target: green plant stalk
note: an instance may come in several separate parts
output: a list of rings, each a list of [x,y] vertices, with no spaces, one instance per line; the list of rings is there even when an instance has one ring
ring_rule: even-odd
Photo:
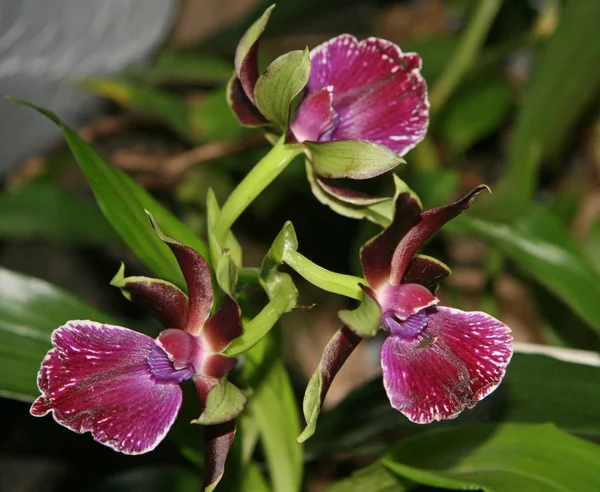
[[[225,353],[230,356],[237,356],[249,350],[267,335],[280,318],[289,309],[289,295],[284,289],[280,289],[267,304],[252,320],[244,324],[245,331],[243,335],[232,342],[227,348]]]
[[[337,273],[327,270],[311,261],[300,253],[294,250],[286,249],[283,256],[283,262],[294,270],[309,282],[323,290],[354,299],[358,300],[362,300],[363,294],[360,284],[366,285],[366,281],[362,278],[357,277],[350,275]]]
[[[455,53],[440,78],[431,91],[430,96],[431,112],[439,112],[460,83],[475,61],[484,42],[487,34],[502,3],[502,0],[481,0],[467,28],[462,35]]]
[[[246,176],[230,195],[221,210],[212,232],[218,243],[223,245],[229,231],[234,223],[244,211],[258,196],[287,166],[295,157],[303,152],[302,146],[296,144],[286,145],[283,136]]]

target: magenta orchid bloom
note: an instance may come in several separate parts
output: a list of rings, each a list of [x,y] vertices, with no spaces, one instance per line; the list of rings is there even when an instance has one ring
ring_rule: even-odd
[[[311,66],[310,77],[295,118],[291,125],[291,131],[297,141],[327,142],[331,141],[355,139],[365,140],[385,146],[402,156],[424,139],[428,125],[428,104],[426,83],[421,74],[421,58],[415,53],[404,53],[395,43],[372,37],[360,42],[353,36],[344,33],[314,48],[310,54]]]
[[[360,41],[348,34],[338,36],[312,49],[305,72],[295,67],[303,61],[302,52],[297,52],[292,62],[290,53],[280,56],[262,75],[258,67],[258,44],[271,12],[271,7],[246,33],[238,46],[235,62],[235,74],[229,85],[229,104],[241,124],[254,127],[268,125],[275,131],[286,135],[287,143],[302,143],[310,165],[308,170],[313,190],[318,198],[324,193],[347,203],[360,203],[373,199],[327,184],[329,178],[367,179],[383,174],[403,162],[401,158],[425,137],[429,119],[429,106],[426,83],[421,74],[421,58],[415,53],[405,53],[396,45],[388,41],[373,37]],[[289,92],[289,104],[297,94],[301,98],[295,115],[290,119],[290,106],[279,101],[272,93],[286,91],[291,84],[297,84]],[[279,105],[280,111],[279,117],[273,118],[274,99]],[[267,81],[277,79],[271,86]]]
[[[86,320],[69,321],[52,333],[52,348],[43,360],[38,376],[38,384],[41,394],[32,405],[30,414],[40,417],[51,413],[58,423],[78,433],[91,432],[95,440],[119,452],[135,455],[151,451],[162,441],[174,422],[182,403],[182,391],[179,385],[182,381],[192,379],[196,387],[202,413],[197,422],[211,424],[206,428],[207,448],[206,483],[212,483],[222,475],[225,459],[235,433],[235,418],[242,409],[246,398],[236,389],[239,405],[219,420],[205,419],[210,390],[227,385],[226,376],[236,364],[236,360],[222,353],[229,343],[243,333],[239,308],[233,299],[227,296],[220,308],[213,316],[209,316],[213,301],[213,292],[209,267],[204,259],[193,249],[157,232],[176,256],[187,284],[189,297],[170,282],[142,277],[123,278],[122,269],[112,282],[120,287],[127,297],[152,312],[167,328],[155,339],[127,328]]]
[[[423,243],[444,224],[469,207],[473,199],[486,187],[481,186],[460,200],[448,206],[422,211],[419,201],[411,192],[399,193],[394,220],[389,227],[362,248],[361,259],[367,285],[363,287],[365,299],[357,311],[340,311],[340,318],[346,325],[335,335],[326,348],[318,371],[311,381],[319,393],[313,397],[314,407],[304,409],[308,424],[302,440],[314,432],[315,418],[333,378],[345,360],[364,337],[371,336],[381,327],[390,334],[381,348],[381,363],[384,387],[392,406],[414,422],[422,424],[455,417],[466,408],[471,408],[500,384],[512,355],[510,328],[484,312],[467,312],[439,305],[435,293],[439,281],[449,275],[449,268],[436,260],[416,253]],[[372,321],[364,322],[368,310]]]

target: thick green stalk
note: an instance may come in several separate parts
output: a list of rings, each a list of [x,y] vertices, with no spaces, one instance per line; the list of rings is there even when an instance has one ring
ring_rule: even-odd
[[[218,243],[223,245],[231,227],[243,212],[254,200],[287,166],[294,158],[302,152],[302,147],[296,144],[286,145],[282,137],[273,147],[246,176],[227,199],[221,210],[212,232]]]

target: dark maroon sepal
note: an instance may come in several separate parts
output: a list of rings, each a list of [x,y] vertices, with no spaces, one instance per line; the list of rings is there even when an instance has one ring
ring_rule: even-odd
[[[227,97],[229,106],[235,116],[241,125],[248,127],[255,127],[253,128],[264,126],[267,122],[266,120],[254,105],[248,98],[241,85],[239,78],[234,74],[230,80],[227,87]]]
[[[148,213],[155,231],[161,240],[167,244],[175,256],[183,273],[188,288],[189,302],[189,308],[188,323],[185,330],[194,335],[198,335],[202,330],[202,328],[210,313],[213,301],[213,296],[212,281],[209,266],[203,257],[192,248],[184,245],[180,242],[163,234],[153,217]]]
[[[389,279],[391,262],[396,246],[402,237],[418,223],[421,210],[421,206],[415,195],[407,191],[399,194],[396,199],[394,219],[388,228],[367,243],[361,250],[361,260],[365,277],[370,287],[376,290]]]
[[[202,491],[210,492],[216,488],[224,473],[226,461],[234,440],[236,431],[236,419],[221,424],[206,426],[204,429],[205,451],[203,484]]]
[[[319,365],[308,383],[305,393],[303,404],[303,411],[306,422],[305,428],[298,438],[298,442],[303,442],[313,435],[316,428],[316,423],[322,406],[328,391],[334,378],[346,360],[363,339],[344,325],[332,338],[325,348]]]
[[[241,319],[241,314],[239,306],[231,297],[226,295],[224,299],[223,303],[217,312],[204,323],[203,335],[210,347],[215,352],[221,352],[235,339],[242,335],[244,331]]]
[[[364,206],[376,204],[391,199],[388,197],[381,197],[370,195],[346,188],[338,185],[339,180],[329,179],[331,178],[325,178],[315,175],[315,178],[319,186],[329,194],[339,200],[349,204]]]
[[[237,359],[221,353],[216,353],[207,355],[202,367],[202,371],[204,375],[220,379],[227,375],[235,366],[237,362]]]
[[[435,295],[440,282],[451,274],[451,269],[441,262],[431,257],[423,255],[417,255],[410,262],[402,278],[402,284],[410,284],[414,283],[422,285],[428,289]]]
[[[416,225],[406,232],[399,242],[393,254],[391,265],[390,283],[395,284],[399,283],[403,276],[409,263],[417,251],[425,241],[441,228],[446,223],[457,216],[465,210],[469,208],[472,202],[482,191],[486,190],[490,191],[486,185],[480,185],[461,199],[449,205],[428,210],[420,214],[420,219]]]
[[[167,281],[139,276],[124,277],[124,264],[121,267],[110,284],[120,289],[127,298],[145,309],[155,316],[166,328],[186,328],[188,324],[188,298],[179,288]]]

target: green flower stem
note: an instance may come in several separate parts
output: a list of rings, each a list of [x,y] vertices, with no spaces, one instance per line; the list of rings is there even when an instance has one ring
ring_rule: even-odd
[[[489,30],[502,4],[502,0],[481,0],[478,5],[466,29],[462,35],[456,50],[440,78],[431,90],[430,96],[431,110],[438,113],[475,62]]]
[[[358,300],[362,300],[363,294],[359,284],[366,284],[365,279],[349,275],[332,272],[321,267],[293,249],[285,249],[283,256],[283,262],[289,266],[309,282],[323,290]]]
[[[243,335],[232,342],[224,352],[230,356],[236,356],[246,352],[267,335],[283,314],[289,310],[289,294],[286,289],[281,288],[266,305],[252,320],[244,324],[245,331]]]
[[[286,145],[283,136],[273,147],[246,176],[227,199],[220,212],[212,232],[218,243],[223,245],[231,227],[243,212],[254,200],[287,166],[295,157],[303,152],[302,146],[296,144]]]

